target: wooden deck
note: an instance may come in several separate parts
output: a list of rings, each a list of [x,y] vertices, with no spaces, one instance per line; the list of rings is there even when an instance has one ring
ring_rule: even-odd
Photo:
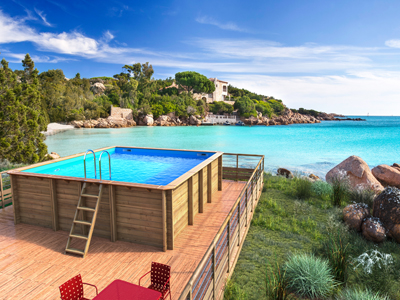
[[[46,228],[24,224],[13,225],[13,206],[0,209],[0,299],[60,299],[58,286],[70,278],[80,273],[84,281],[97,285],[100,291],[117,278],[137,284],[141,275],[149,271],[152,260],[172,266],[171,290],[173,299],[178,299],[182,291],[201,260],[246,183],[224,180],[222,184],[223,189],[213,196],[213,203],[207,203],[204,207],[204,213],[196,214],[194,225],[186,227],[175,241],[175,249],[164,252],[159,248],[119,241],[113,242],[103,238],[93,237],[88,255],[85,259],[63,254],[69,233],[65,231],[54,231]],[[85,295],[92,298],[95,294],[90,287],[85,288]]]

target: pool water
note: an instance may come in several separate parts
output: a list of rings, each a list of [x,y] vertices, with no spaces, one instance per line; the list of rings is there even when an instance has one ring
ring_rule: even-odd
[[[117,181],[157,185],[167,185],[199,164],[214,154],[216,152],[194,152],[171,150],[141,149],[116,147],[106,150],[110,153],[111,159],[111,180]],[[84,170],[83,155],[81,156],[46,165],[25,170],[23,172],[84,178]],[[92,153],[88,153],[86,157],[86,170],[87,178],[95,179],[94,164],[94,157]],[[101,158],[102,180],[110,180],[108,155],[104,153]],[[99,179],[99,160],[101,152],[97,152],[96,157],[97,179]]]

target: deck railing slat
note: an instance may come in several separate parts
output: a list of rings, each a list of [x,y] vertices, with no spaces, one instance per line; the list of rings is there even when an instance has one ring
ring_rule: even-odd
[[[185,288],[179,299],[199,300],[208,299],[220,299],[225,280],[231,275],[239,255],[246,234],[249,228],[248,224],[249,220],[252,216],[254,205],[258,198],[262,185],[262,176],[264,168],[264,155],[258,155],[236,154],[227,153],[223,155],[223,162],[222,169],[226,168],[227,173],[225,179],[241,180],[245,179],[247,182],[220,228],[213,241],[203,257]],[[228,277],[223,275],[228,273]]]

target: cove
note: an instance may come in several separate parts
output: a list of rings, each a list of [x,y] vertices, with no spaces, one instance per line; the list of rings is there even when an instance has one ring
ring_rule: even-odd
[[[128,146],[218,151],[234,153],[265,154],[265,170],[274,170],[280,166],[291,170],[315,174],[323,177],[331,168],[351,155],[361,156],[371,167],[382,164],[400,163],[400,117],[368,117],[362,116],[368,120],[363,122],[347,121],[324,121],[318,124],[296,124],[284,126],[211,126],[153,127],[140,126],[136,127],[115,129],[79,129],[67,131],[46,138],[49,153],[54,151],[63,156],[84,152],[88,149],[96,149],[109,146]]]

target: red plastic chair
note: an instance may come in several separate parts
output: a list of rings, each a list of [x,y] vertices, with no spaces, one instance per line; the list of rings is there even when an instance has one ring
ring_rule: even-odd
[[[161,292],[162,296],[161,300],[162,299],[167,299],[165,298],[169,295],[171,300],[170,283],[170,271],[171,267],[170,266],[155,262],[152,262],[151,269],[152,270],[148,272],[139,279],[139,285],[141,285],[140,283],[141,279],[147,275],[147,274],[151,273],[151,283],[149,287],[147,288],[157,291]]]
[[[59,287],[61,295],[61,299],[64,300],[91,300],[83,297],[84,292],[83,291],[83,284],[90,285],[91,286],[96,288],[96,296],[98,293],[98,291],[96,286],[88,283],[83,283],[81,275],[79,274],[66,282]]]

